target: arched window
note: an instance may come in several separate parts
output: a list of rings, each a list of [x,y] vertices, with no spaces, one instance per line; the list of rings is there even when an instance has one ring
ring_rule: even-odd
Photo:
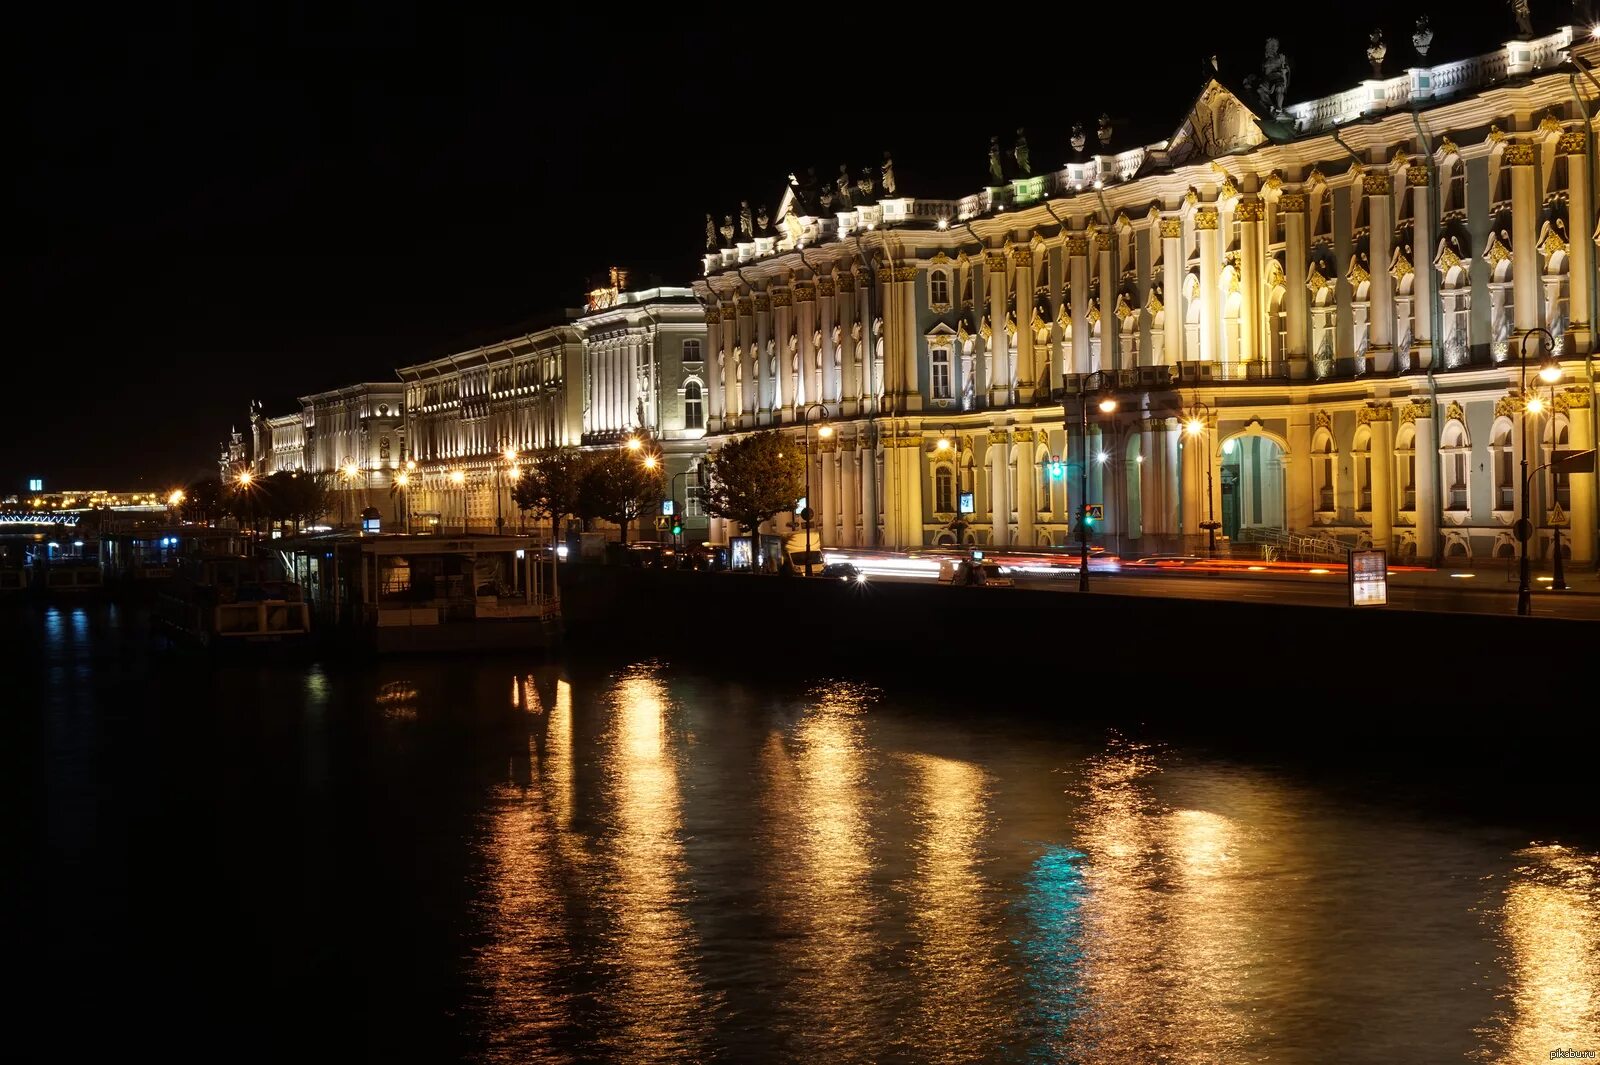
[[[1501,418],[1496,421],[1492,433],[1490,449],[1495,473],[1495,510],[1514,511],[1516,498],[1511,423],[1510,418]]]
[[[1469,509],[1470,442],[1460,421],[1451,420],[1446,426],[1441,437],[1441,449],[1443,484],[1447,508],[1454,511],[1465,511]]]
[[[1567,469],[1548,465],[1545,472],[1547,493],[1564,509],[1570,509],[1571,503],[1570,473]],[[1542,434],[1545,452],[1540,461],[1548,464],[1555,456],[1553,451],[1565,449],[1569,441],[1569,429],[1565,417],[1557,416],[1551,420],[1550,430]]]
[[[1335,490],[1336,486],[1335,473],[1336,454],[1332,435],[1327,429],[1320,429],[1313,444],[1313,469],[1317,494],[1317,508],[1319,512],[1332,513],[1335,509]]]
[[[936,307],[948,307],[950,303],[950,285],[948,272],[942,269],[932,271],[930,275],[930,303]]]
[[[1403,426],[1396,440],[1394,455],[1397,481],[1399,492],[1399,509],[1403,511],[1414,511],[1416,507],[1416,435],[1414,425],[1408,424]]]
[[[935,512],[942,514],[952,514],[956,511],[955,500],[955,482],[954,471],[948,465],[940,465],[935,468],[934,475],[935,499]]]
[[[930,354],[931,362],[931,395],[933,399],[949,400],[952,396],[951,351],[948,347],[933,348]]]
[[[705,426],[703,389],[699,381],[690,378],[685,384],[684,393],[684,423],[686,429],[701,429]]]
[[[700,339],[687,339],[683,342],[682,361],[688,363],[699,363],[703,359]]]
[[[1038,478],[1036,501],[1036,510],[1041,514],[1047,514],[1053,512],[1053,482],[1051,474],[1051,464],[1048,454],[1041,453],[1035,464]]]
[[[1363,427],[1357,430],[1352,449],[1356,498],[1356,509],[1361,512],[1370,512],[1372,505],[1372,467],[1370,430]]]

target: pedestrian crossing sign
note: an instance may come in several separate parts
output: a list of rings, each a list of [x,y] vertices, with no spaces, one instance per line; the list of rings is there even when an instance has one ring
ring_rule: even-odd
[[[1103,520],[1104,516],[1104,508],[1103,504],[1087,504],[1085,507],[1086,516],[1089,520],[1096,521]]]

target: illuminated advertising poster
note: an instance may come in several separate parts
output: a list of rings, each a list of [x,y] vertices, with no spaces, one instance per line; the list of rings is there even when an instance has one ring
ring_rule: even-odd
[[[1354,550],[1349,555],[1349,575],[1350,605],[1355,606],[1385,605],[1387,601],[1387,573],[1386,552],[1382,550]]]

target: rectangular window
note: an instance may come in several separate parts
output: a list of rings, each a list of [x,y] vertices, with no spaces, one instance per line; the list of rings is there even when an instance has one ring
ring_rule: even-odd
[[[950,353],[949,349],[942,348],[932,351],[932,398],[937,399],[950,399],[952,394],[951,379]]]
[[[686,486],[684,517],[705,517],[704,503],[703,499],[704,489],[698,485],[691,484]]]
[[[688,339],[683,342],[682,361],[694,363],[702,361],[701,342],[697,339]]]

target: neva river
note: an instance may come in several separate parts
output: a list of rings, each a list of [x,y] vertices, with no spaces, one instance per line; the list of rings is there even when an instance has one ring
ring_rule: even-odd
[[[726,679],[701,666],[644,660],[402,659],[350,666],[300,664],[207,666],[164,650],[137,613],[107,608],[4,611],[9,711],[26,819],[18,905],[20,1008],[11,1025],[12,1060],[642,1062],[1546,1062],[1552,1050],[1600,1050],[1600,860],[1593,828],[1593,763],[1533,784],[1425,751],[1360,772],[1345,762],[1199,745],[1071,717],[1059,666],[1029,658],[1014,689],[942,698],[880,678]],[[771,648],[777,631],[755,638],[724,629],[748,649]],[[962,668],[933,654],[917,668]]]

